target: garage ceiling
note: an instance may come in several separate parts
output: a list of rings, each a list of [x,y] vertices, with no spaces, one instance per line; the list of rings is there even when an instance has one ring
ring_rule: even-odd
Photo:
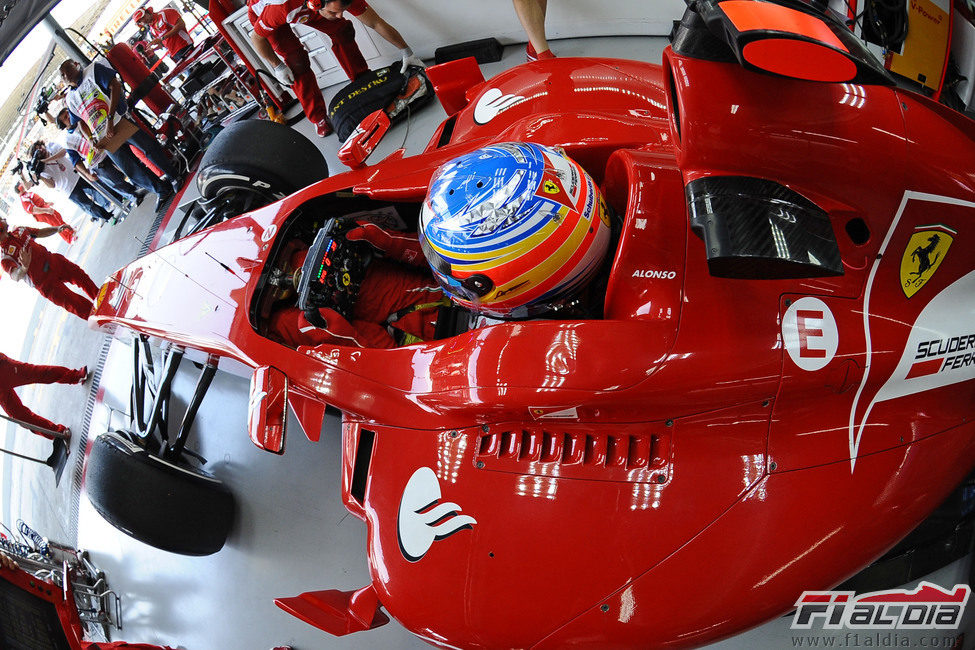
[[[61,0],[0,0],[0,17],[4,17],[0,23],[0,64],[2,64],[14,49],[21,41],[53,8]]]

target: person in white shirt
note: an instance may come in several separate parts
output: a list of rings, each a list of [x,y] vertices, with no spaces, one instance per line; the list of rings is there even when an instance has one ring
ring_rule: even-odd
[[[92,220],[111,221],[112,215],[106,208],[111,204],[87,180],[81,178],[68,158],[66,150],[56,143],[47,143],[38,139],[31,147],[31,154],[39,153],[45,164],[38,180],[45,185],[62,193],[91,216]]]
[[[128,108],[122,85],[114,69],[96,62],[83,68],[79,62],[69,59],[63,62],[59,69],[62,80],[70,90],[66,93],[65,101],[72,124],[78,124],[83,132],[94,142],[95,146],[106,150],[108,156],[129,178],[135,185],[157,194],[156,212],[179,187],[178,171],[154,136],[136,126],[127,118]],[[168,184],[146,168],[127,146],[132,145],[143,153],[147,160],[166,176]],[[111,146],[117,132],[126,130],[126,127],[135,127],[126,141],[112,150]]]
[[[140,199],[139,194],[140,190],[128,181],[103,150],[97,149],[91,141],[77,128],[71,127],[68,108],[62,108],[55,119],[58,127],[66,131],[63,144],[67,151],[68,157],[79,174],[90,182],[101,182],[120,202],[126,200],[138,205]]]

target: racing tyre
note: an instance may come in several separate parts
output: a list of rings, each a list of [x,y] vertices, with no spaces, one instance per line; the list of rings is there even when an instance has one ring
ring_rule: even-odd
[[[394,123],[408,115],[407,106],[414,111],[434,97],[433,86],[421,67],[409,67],[406,76],[400,72],[399,62],[384,68],[365,72],[337,92],[329,104],[328,116],[339,140],[345,142],[362,120],[377,110],[383,109]]]
[[[203,199],[212,199],[229,190],[242,189],[265,195],[269,203],[330,176],[326,159],[313,143],[295,130],[281,124],[265,120],[244,120],[228,126],[215,136],[200,162],[197,180],[198,189]]]
[[[131,537],[157,548],[179,554],[197,556],[213,554],[223,547],[234,519],[235,505],[233,495],[221,481],[198,470],[172,464],[152,455],[115,433],[107,433],[96,438],[87,462],[86,483],[88,496],[95,509],[111,524]]]

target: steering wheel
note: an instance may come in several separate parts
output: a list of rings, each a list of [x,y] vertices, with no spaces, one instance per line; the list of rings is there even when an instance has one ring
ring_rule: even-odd
[[[334,310],[350,321],[367,268],[373,257],[371,246],[366,242],[345,239],[345,233],[357,226],[353,220],[330,219],[318,232],[301,268],[298,284],[298,306],[312,324],[323,328],[324,323],[318,312],[319,308],[326,307]]]

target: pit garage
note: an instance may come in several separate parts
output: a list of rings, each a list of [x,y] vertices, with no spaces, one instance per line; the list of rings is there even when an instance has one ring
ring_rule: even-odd
[[[87,319],[64,312],[5,270],[0,289],[11,306],[3,353],[24,362],[87,369],[78,386],[33,384],[17,393],[32,410],[69,429],[44,431],[7,413],[0,460],[0,638],[2,647],[252,649],[475,647],[971,647],[972,500],[975,279],[968,241],[975,201],[975,126],[970,109],[971,15],[964,3],[701,0],[591,6],[572,1],[504,3],[490,9],[437,1],[425,3],[297,3],[293,10],[350,22],[365,71],[349,81],[350,59],[310,18],[292,26],[303,57],[264,37],[286,71],[270,60],[244,4],[213,0],[209,4],[107,3],[111,47],[59,23],[57,3],[20,1],[5,8],[0,36],[7,61],[35,25],[47,26],[55,46],[35,89],[53,89],[23,101],[21,143],[64,135],[38,117],[71,105],[57,61],[99,53],[116,72],[138,127],[162,146],[175,172],[155,177],[174,186],[128,200],[91,181],[113,218],[99,223],[71,203],[57,202],[75,238],[33,236],[83,269],[99,287]],[[193,44],[174,60],[155,35],[144,9],[179,13]],[[2,187],[45,169],[21,147],[12,156]],[[28,223],[11,186],[5,218],[12,228]],[[313,77],[328,115],[318,111],[301,76]],[[385,292],[423,296],[387,304]]]

